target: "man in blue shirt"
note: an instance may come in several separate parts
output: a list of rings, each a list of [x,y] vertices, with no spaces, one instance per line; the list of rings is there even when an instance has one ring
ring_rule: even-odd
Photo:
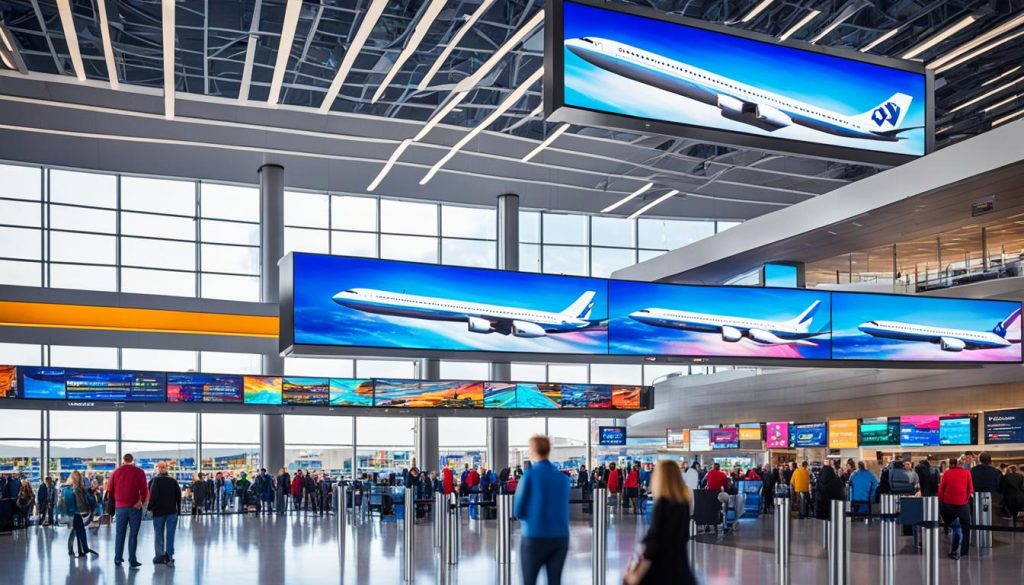
[[[535,585],[541,568],[546,567],[548,585],[559,585],[569,546],[569,514],[568,507],[570,483],[569,478],[548,461],[551,445],[548,436],[536,435],[529,440],[530,452],[533,463],[524,474],[515,492],[514,515],[522,524],[521,550],[523,585]]]

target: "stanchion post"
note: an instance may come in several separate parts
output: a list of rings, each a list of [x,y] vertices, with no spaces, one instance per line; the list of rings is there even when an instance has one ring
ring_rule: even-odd
[[[458,564],[459,556],[460,524],[459,503],[457,494],[448,494],[448,499],[445,506],[446,510],[447,525],[445,531],[445,541],[446,557],[448,565],[454,565]]]
[[[849,502],[845,500],[830,500],[829,540],[828,560],[829,564],[829,585],[845,585],[849,584],[850,520],[847,516],[849,509]]]
[[[433,515],[434,527],[434,547],[439,549],[443,547],[447,515],[445,509],[447,502],[445,494],[440,491],[434,491]]]
[[[697,525],[695,520],[691,517],[689,524],[688,553],[691,563],[693,563],[696,555],[696,545]]]
[[[415,503],[414,490],[411,486],[407,486],[404,491],[403,544],[403,559],[404,569],[403,574],[405,582],[412,582],[414,578],[414,537]]]
[[[344,538],[347,526],[347,503],[348,485],[339,485],[335,492],[335,508],[337,516],[338,527],[340,538]]]
[[[923,521],[927,524],[921,529],[922,534],[924,558],[924,585],[938,585],[939,555],[939,530],[938,525],[939,517],[938,498],[934,496],[923,497]]]
[[[973,507],[973,524],[977,526],[992,526],[992,494],[988,492],[977,492],[974,494]],[[992,548],[993,540],[992,532],[988,530],[972,530],[971,535],[975,545],[979,550],[988,548]]]
[[[775,512],[774,517],[774,537],[775,557],[777,565],[788,565],[789,557],[790,523],[791,519],[790,510],[790,498],[787,496],[775,496],[774,501]]]
[[[881,548],[880,552],[882,557],[894,557],[896,548],[896,532],[897,522],[895,516],[898,512],[897,508],[899,500],[897,495],[893,494],[883,494],[881,497],[881,510],[882,518],[880,523],[881,533],[880,544]]]
[[[497,561],[499,565],[507,565],[511,563],[511,532],[512,502],[513,496],[510,494],[499,494],[496,501],[498,534],[497,537]]]
[[[604,488],[596,488],[593,494],[592,524],[593,528],[592,541],[592,585],[605,585],[607,543],[608,505],[608,491]]]

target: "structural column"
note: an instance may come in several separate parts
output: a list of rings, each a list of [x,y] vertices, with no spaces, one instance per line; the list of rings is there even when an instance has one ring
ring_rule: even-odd
[[[419,417],[416,436],[416,454],[418,467],[423,471],[435,470],[439,471],[439,442],[438,417]],[[427,381],[435,381],[440,379],[440,359],[420,359],[419,366],[420,379]]]
[[[514,194],[504,194],[497,197],[497,244],[498,248],[497,267],[503,270],[519,271],[519,196]],[[499,471],[508,466],[508,419],[504,417],[491,417],[488,422],[488,463],[490,468]],[[489,379],[493,381],[511,381],[511,364],[507,362],[491,362]]]
[[[260,235],[261,302],[275,304],[279,302],[279,279],[278,262],[284,253],[284,167],[274,164],[267,164],[259,167],[261,210]],[[261,418],[260,455],[262,465],[273,475],[285,463],[285,443],[283,414],[263,414]],[[283,360],[276,348],[263,353],[263,374],[268,375],[284,375]]]
[[[488,467],[498,472],[509,465],[509,450],[508,417],[490,417],[488,421]],[[511,364],[507,362],[496,362],[490,364],[490,381],[511,381]]]

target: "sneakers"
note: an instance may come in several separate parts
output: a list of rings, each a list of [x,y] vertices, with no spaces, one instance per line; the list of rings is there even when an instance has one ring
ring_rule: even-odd
[[[166,564],[167,562],[167,555],[162,555],[155,557],[153,560],[153,564],[157,565],[162,564]]]
[[[142,564],[136,561],[133,561],[129,563],[129,565],[132,570],[136,570],[140,568]]]

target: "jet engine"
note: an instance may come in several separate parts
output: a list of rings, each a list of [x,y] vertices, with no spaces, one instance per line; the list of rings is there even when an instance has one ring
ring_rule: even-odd
[[[788,115],[774,107],[761,104],[757,104],[754,109],[755,117],[762,122],[780,128],[789,126],[793,124],[792,118]]]
[[[954,352],[959,352],[964,350],[966,346],[965,342],[956,338],[942,337],[940,340],[940,347],[943,351]]]
[[[744,113],[744,103],[743,101],[733,97],[719,94],[717,97],[718,101],[717,106],[722,110],[729,113],[738,115]]]
[[[514,336],[525,338],[536,338],[546,336],[545,330],[537,324],[529,322],[516,320],[512,322],[512,332]]]
[[[737,329],[733,327],[728,326],[724,326],[721,333],[724,341],[731,342],[737,342],[741,340],[743,336],[741,332]]]
[[[468,331],[475,333],[490,333],[494,331],[494,328],[488,320],[477,317],[468,317]]]

